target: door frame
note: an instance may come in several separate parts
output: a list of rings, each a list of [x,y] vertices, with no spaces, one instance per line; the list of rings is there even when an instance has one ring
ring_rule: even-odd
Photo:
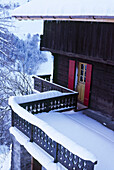
[[[92,83],[92,66],[93,68],[92,64],[90,64],[83,62],[77,61],[73,59],[70,59],[69,61],[69,65],[68,80],[68,88],[72,90],[77,90],[78,76],[77,78],[79,69],[79,63],[83,63],[87,64],[87,69],[86,78],[85,87],[84,96],[84,100],[83,104],[86,106],[89,106],[90,100],[91,85]],[[89,83],[88,81],[89,79]]]

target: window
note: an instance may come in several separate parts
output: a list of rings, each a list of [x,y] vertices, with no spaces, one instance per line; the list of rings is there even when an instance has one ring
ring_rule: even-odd
[[[86,81],[86,76],[87,64],[81,63],[80,77],[79,81],[83,83],[87,82]]]

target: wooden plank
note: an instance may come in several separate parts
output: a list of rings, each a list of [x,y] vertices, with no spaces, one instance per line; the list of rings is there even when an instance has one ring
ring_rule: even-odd
[[[41,50],[44,51],[49,51],[53,53],[63,55],[70,58],[75,59],[77,59],[82,62],[93,62],[100,63],[108,65],[114,66],[114,61],[110,60],[106,60],[105,62],[102,58],[97,58],[99,57],[92,58],[92,57],[80,54],[71,53],[62,51],[60,50],[56,50],[49,48],[42,47]]]
[[[60,21],[58,20],[63,21],[67,21],[65,20],[70,21],[75,21],[90,22],[101,22],[114,23],[114,18],[111,16],[104,17],[100,16],[72,16],[74,17],[68,16],[11,16],[19,20],[35,20],[33,19],[38,20],[45,20],[43,21],[47,20],[52,21],[57,21],[55,20]]]
[[[101,60],[101,59],[105,61],[108,60],[114,60],[114,49],[113,47],[114,43],[114,39],[112,38],[114,34],[114,24],[108,23],[98,23],[80,22],[76,22],[66,21],[68,22],[62,21],[47,21],[49,22],[45,22],[46,26],[46,33],[44,29],[44,35],[42,35],[47,37],[45,39],[47,46],[45,46],[45,41],[43,47],[45,47],[54,50],[58,53],[64,52],[68,53],[72,53],[76,55],[82,55],[92,59]],[[54,43],[54,47],[53,45]]]

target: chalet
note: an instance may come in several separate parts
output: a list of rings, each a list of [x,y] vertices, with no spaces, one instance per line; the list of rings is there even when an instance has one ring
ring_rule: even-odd
[[[17,97],[12,97],[8,100],[12,108],[12,126],[10,131],[13,135],[12,169],[16,169],[16,159],[14,156],[20,149],[23,154],[19,155],[19,160],[21,169],[28,169],[27,165],[31,165],[31,160],[30,155],[32,155],[32,169],[40,169],[44,167],[47,169],[89,169],[94,169],[94,165],[99,169],[113,169],[113,167],[109,165],[112,159],[114,153],[111,149],[114,143],[114,72],[114,2],[111,0],[107,1],[103,0],[93,2],[89,0],[86,1],[82,0],[79,1],[75,0],[70,1],[66,0],[64,3],[59,0],[55,2],[43,0],[34,0],[14,10],[12,16],[20,20],[37,20],[41,19],[44,20],[44,29],[40,46],[41,50],[49,51],[53,54],[54,58],[53,83],[42,79],[37,76],[34,76],[34,88],[42,93],[34,94],[29,96]],[[92,131],[90,136],[88,135],[86,140],[82,141],[84,133],[88,134],[87,129],[85,130],[84,127],[94,131]],[[84,115],[78,112],[80,106],[83,108],[87,108],[82,112],[86,114]],[[67,132],[62,132],[59,126],[67,129]],[[78,137],[69,135],[69,133],[80,134]],[[47,119],[56,120],[57,123],[53,123]],[[104,140],[106,148],[102,148],[103,142]],[[106,161],[103,155],[104,154],[108,155]],[[74,109],[73,115],[69,110]],[[63,126],[61,125],[61,121],[65,122]],[[26,151],[26,157],[22,156]],[[100,134],[95,137],[95,133]],[[83,128],[76,124],[79,123]],[[68,122],[71,127],[68,128]],[[79,128],[83,129],[81,133]],[[94,150],[91,144],[95,146]],[[36,149],[37,153],[32,151]],[[31,142],[27,142],[29,138]],[[97,140],[96,143],[93,139]],[[62,114],[58,114],[59,111]],[[93,126],[94,122],[96,126]],[[66,117],[69,118],[67,121]]]

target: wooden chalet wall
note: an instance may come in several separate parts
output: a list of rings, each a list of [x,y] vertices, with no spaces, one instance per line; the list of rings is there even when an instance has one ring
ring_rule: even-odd
[[[54,55],[54,71],[53,78],[53,82],[63,86],[66,87],[68,87],[68,73],[69,69],[68,71],[69,65],[69,61],[68,57],[56,54],[52,54]]]
[[[98,110],[102,112],[104,113],[102,114],[107,114],[112,116],[114,119],[114,66],[106,65],[98,63],[93,63],[92,82],[91,93],[90,108],[95,109],[93,110]]]
[[[81,62],[92,64],[93,67],[92,72],[92,81],[91,88],[90,103],[89,107],[95,110],[101,111],[105,114],[111,115],[114,119],[114,24],[112,23],[87,22],[62,21],[45,21],[44,34],[41,40],[41,50],[48,50],[52,52],[54,56],[54,82],[64,86],[68,88],[68,79],[69,63],[69,59],[72,59]]]
[[[114,25],[113,23],[109,23],[89,22],[82,22],[64,21],[45,21],[44,29],[44,33],[42,41],[41,46],[44,47],[51,49],[52,52],[58,52],[62,54],[64,52],[70,53],[72,57],[71,53],[79,55],[84,56],[87,58],[85,59],[102,61],[102,60],[106,61],[106,60],[110,61],[114,61]]]

